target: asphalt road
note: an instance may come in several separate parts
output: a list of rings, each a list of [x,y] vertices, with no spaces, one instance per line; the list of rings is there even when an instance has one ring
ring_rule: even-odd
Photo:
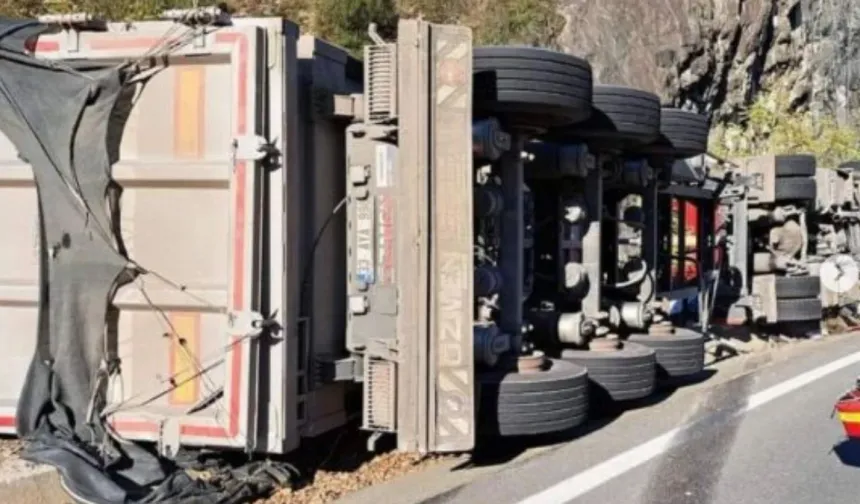
[[[747,361],[746,368],[712,387],[683,389],[647,408],[629,411],[540,456],[487,475],[431,500],[435,503],[471,503],[475,502],[541,504],[570,502],[579,504],[790,504],[859,502],[860,496],[860,448],[845,441],[840,423],[830,416],[836,398],[848,388],[860,373],[860,335],[802,344],[802,349],[769,363]]]

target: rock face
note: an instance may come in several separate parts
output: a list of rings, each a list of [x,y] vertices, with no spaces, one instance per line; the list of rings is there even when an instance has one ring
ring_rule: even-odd
[[[793,104],[833,110],[845,115],[847,110],[858,108],[860,98],[851,98],[860,83],[860,0],[560,0],[560,10],[568,23],[558,42],[565,51],[586,57],[592,62],[597,80],[606,83],[620,83],[654,91],[663,97],[664,103],[712,113],[716,120],[733,120],[764,86],[776,85],[790,91]]]

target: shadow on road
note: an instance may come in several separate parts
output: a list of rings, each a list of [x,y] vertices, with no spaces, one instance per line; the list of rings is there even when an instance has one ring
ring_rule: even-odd
[[[850,439],[846,439],[833,447],[833,451],[839,459],[841,463],[848,466],[860,468],[860,441]]]
[[[747,374],[705,392],[688,418],[695,423],[676,434],[674,446],[656,459],[647,488],[639,502],[643,504],[669,504],[708,503],[713,502],[719,475],[728,457],[738,431],[743,421],[743,416],[737,414],[747,402],[754,380],[752,374]]]

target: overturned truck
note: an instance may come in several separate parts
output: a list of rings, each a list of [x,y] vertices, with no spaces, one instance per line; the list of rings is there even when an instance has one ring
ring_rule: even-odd
[[[87,16],[67,16],[40,23],[6,22],[1,27],[0,202],[5,219],[0,261],[0,331],[5,379],[0,381],[0,430],[29,438],[31,459],[60,466],[73,494],[114,498],[127,490],[91,483],[111,466],[83,446],[115,447],[133,463],[142,489],[165,476],[142,461],[174,457],[181,448],[202,446],[275,454],[293,451],[301,441],[345,424],[357,410],[367,431],[396,434],[399,448],[424,452],[471,451],[480,435],[528,435],[567,430],[584,422],[592,406],[647,397],[661,379],[697,375],[705,363],[701,321],[675,318],[674,307],[711,291],[720,266],[710,232],[721,185],[684,184],[677,160],[703,155],[709,119],[692,112],[662,107],[656,94],[594,82],[587,60],[537,48],[473,47],[469,29],[402,20],[395,44],[373,37],[362,64],[331,44],[305,35],[282,19],[233,19],[215,8],[166,13],[167,21],[106,24]],[[694,202],[700,225],[694,258],[679,249],[670,208],[679,199]],[[130,442],[155,442],[156,454]]]

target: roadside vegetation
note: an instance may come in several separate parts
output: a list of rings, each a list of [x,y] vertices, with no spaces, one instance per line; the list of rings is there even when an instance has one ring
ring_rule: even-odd
[[[855,117],[839,123],[834,115],[816,114],[808,110],[792,110],[788,92],[781,90],[771,90],[761,93],[748,109],[739,124],[719,125],[713,129],[710,141],[710,151],[725,158],[770,154],[810,153],[816,156],[820,167],[835,167],[846,161],[860,159],[860,122]]]
[[[420,17],[433,22],[463,24],[472,27],[477,44],[519,44],[552,47],[565,24],[564,18],[558,12],[558,0],[234,0],[225,4],[238,13],[250,15],[277,15],[289,18],[301,26],[303,33],[310,33],[335,43],[360,56],[361,47],[368,42],[367,29],[369,23],[376,22],[383,37],[394,37],[399,17]],[[0,0],[0,15],[11,17],[30,17],[49,12],[88,12],[115,21],[151,19],[157,17],[161,11],[172,8],[186,8],[193,5],[193,0],[53,0]],[[204,0],[201,5],[212,3]]]

